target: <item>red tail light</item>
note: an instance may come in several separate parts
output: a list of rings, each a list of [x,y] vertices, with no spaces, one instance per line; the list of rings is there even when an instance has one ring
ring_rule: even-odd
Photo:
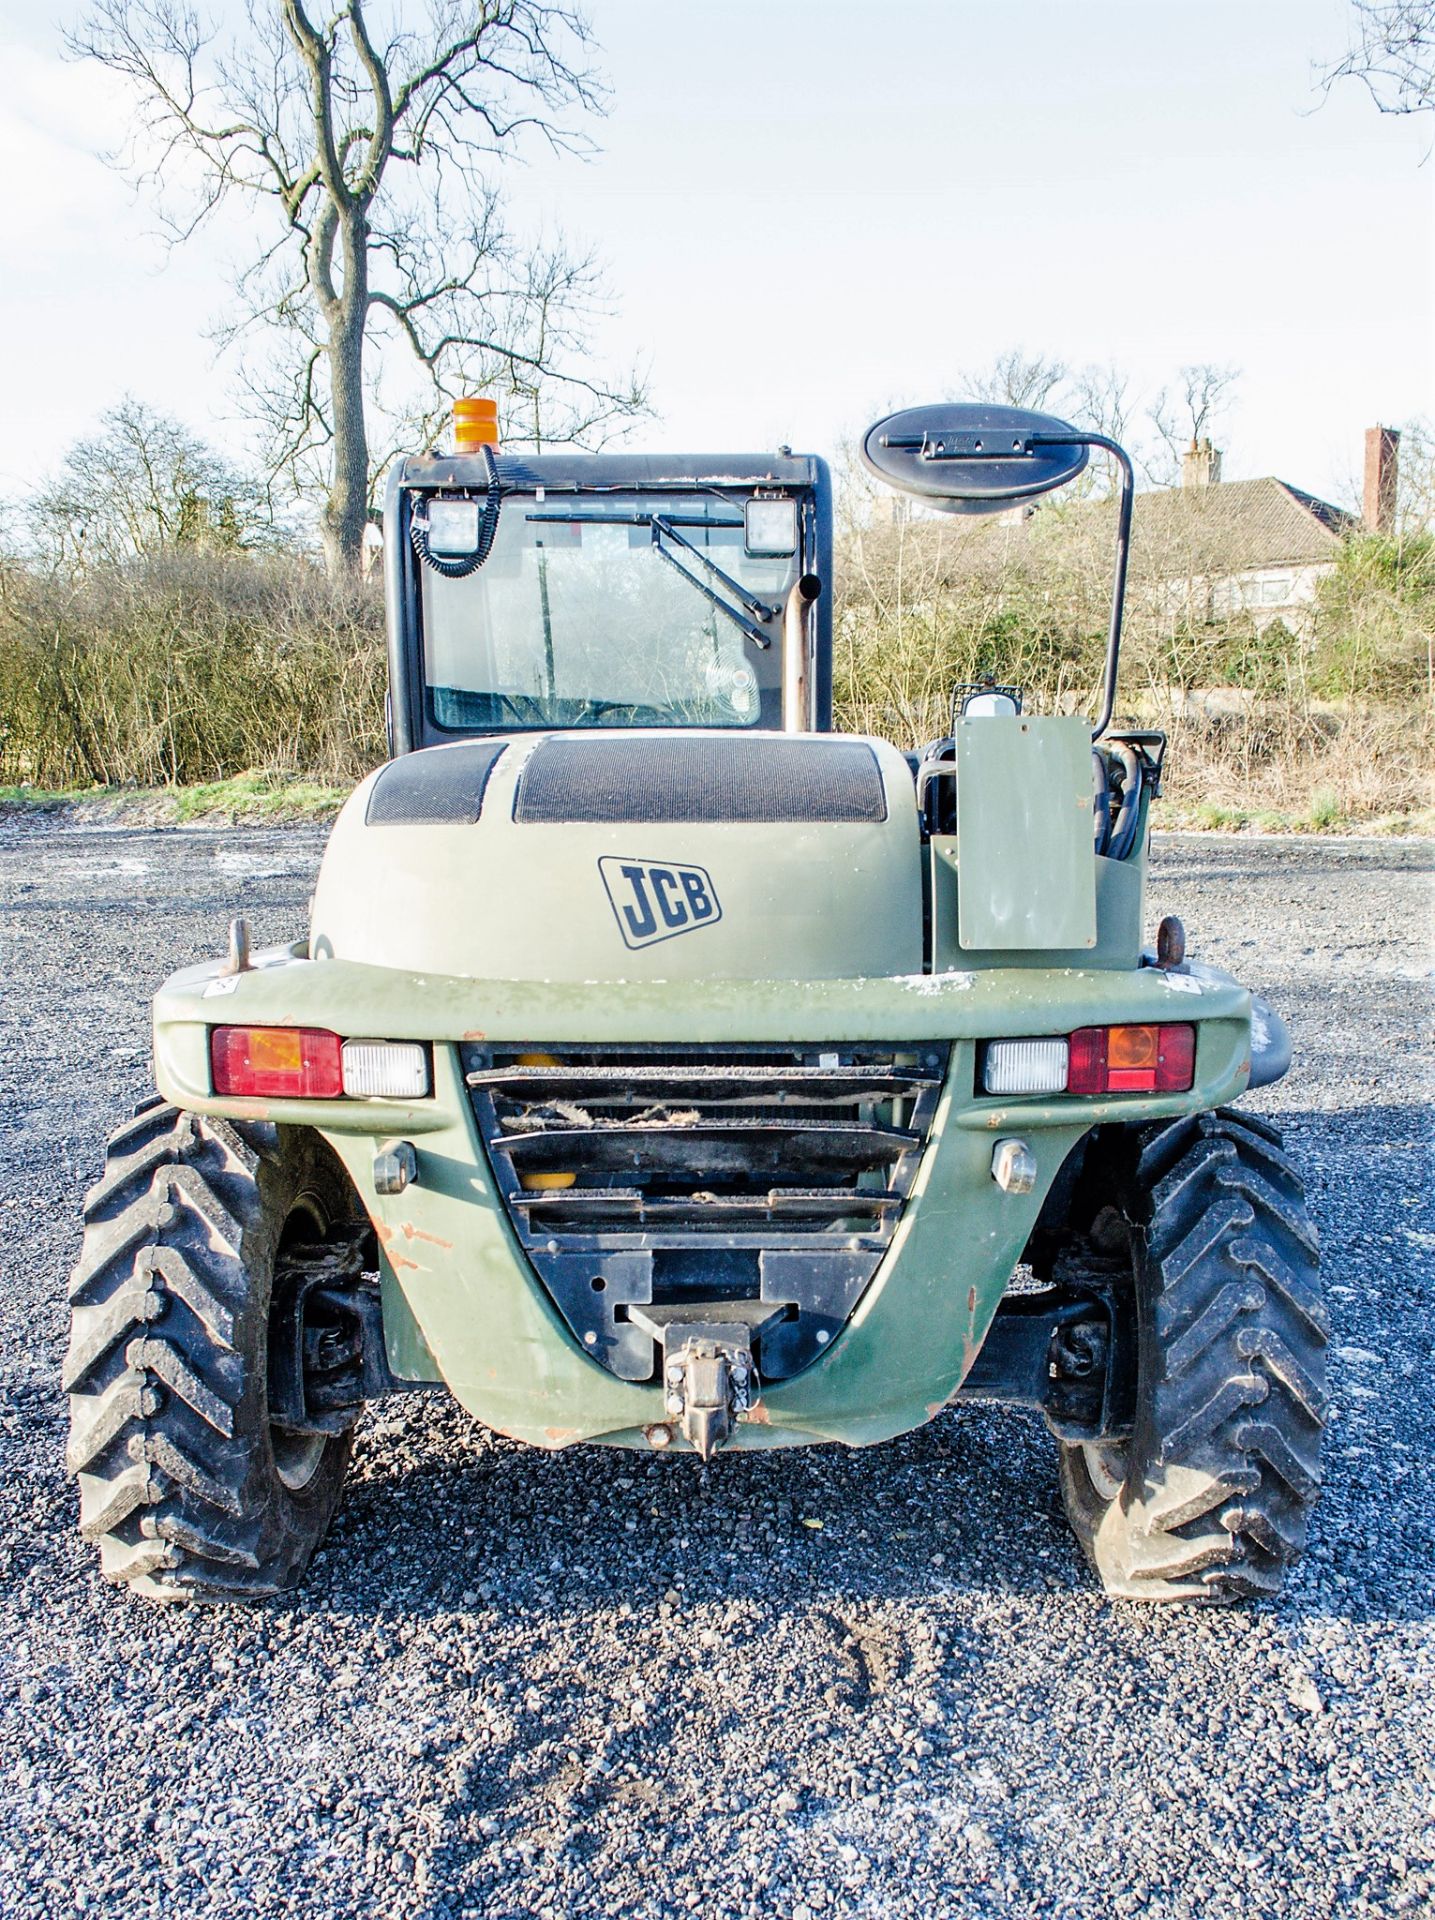
[[[1074,1094],[1099,1094],[1125,1092],[1171,1092],[1188,1090],[1194,1082],[1195,1026],[1184,1023],[1083,1028],[1070,1035],[1067,1092]]]
[[[342,1043],[339,1036],[326,1030],[238,1026],[212,1028],[210,1042],[213,1093],[220,1096],[336,1098],[343,1094]]]

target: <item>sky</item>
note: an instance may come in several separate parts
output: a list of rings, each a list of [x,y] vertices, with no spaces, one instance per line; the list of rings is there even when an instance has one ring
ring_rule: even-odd
[[[791,446],[827,454],[891,406],[962,396],[964,376],[1014,346],[1074,363],[1117,362],[1148,397],[1189,361],[1238,366],[1237,401],[1220,431],[1228,479],[1270,473],[1345,503],[1358,486],[1363,428],[1435,412],[1435,166],[1432,124],[1380,115],[1355,84],[1323,98],[1312,71],[1344,50],[1349,0],[589,0],[613,99],[589,162],[533,154],[511,177],[514,218],[536,230],[556,225],[603,256],[614,308],[594,340],[600,359],[646,368],[656,415],[627,444],[699,451]],[[7,71],[0,126],[0,494],[21,493],[126,392],[178,416],[225,448],[244,448],[231,371],[209,338],[247,229],[218,223],[175,252],[158,241],[153,209],[99,154],[122,139],[130,110],[114,79],[61,57],[60,27],[73,13],[0,0],[0,45]]]

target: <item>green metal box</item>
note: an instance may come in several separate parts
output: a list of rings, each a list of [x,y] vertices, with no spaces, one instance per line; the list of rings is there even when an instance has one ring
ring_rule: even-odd
[[[984,715],[958,721],[955,738],[959,946],[966,952],[1090,949],[1096,945],[1096,898],[1092,816],[1093,788],[1090,729],[1081,718]]]

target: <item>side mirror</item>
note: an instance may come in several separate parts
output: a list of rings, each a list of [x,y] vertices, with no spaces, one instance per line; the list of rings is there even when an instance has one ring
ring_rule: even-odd
[[[1114,707],[1134,497],[1134,472],[1128,455],[1112,438],[1036,412],[989,403],[944,403],[904,410],[875,423],[862,438],[861,457],[867,469],[890,486],[919,497],[941,511],[970,515],[990,514],[1016,502],[1044,494],[1076,478],[1086,467],[1091,447],[1103,449],[1115,461],[1121,478],[1116,523],[1116,556],[1100,716],[1092,732],[1097,740],[1111,724]],[[976,711],[1000,710],[988,705]]]
[[[1050,491],[1078,477],[1089,461],[1088,437],[1054,416],[993,403],[945,403],[903,410],[875,423],[865,434],[860,448],[864,466],[888,485],[917,496],[938,510],[965,515],[989,514]]]

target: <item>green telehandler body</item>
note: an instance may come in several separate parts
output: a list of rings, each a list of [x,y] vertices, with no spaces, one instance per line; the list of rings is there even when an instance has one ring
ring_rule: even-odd
[[[1285,1027],[1244,985],[1189,958],[1176,920],[1145,945],[1148,820],[1165,744],[1157,734],[1111,731],[1132,481],[1120,448],[1044,415],[952,404],[899,413],[869,431],[863,455],[879,477],[947,512],[991,512],[1074,479],[1098,445],[1121,471],[1115,587],[1100,719],[1025,713],[1018,688],[956,688],[950,732],[917,755],[831,730],[831,483],[810,457],[501,456],[489,445],[401,462],[385,510],[391,758],[356,788],[329,837],[305,940],[256,952],[236,921],[225,956],[171,977],[154,1001],[156,1098],[117,1130],[87,1207],[66,1376],[83,1527],[109,1577],[156,1599],[257,1598],[297,1581],[333,1514],[360,1410],[383,1395],[444,1386],[486,1427],[538,1448],[591,1443],[713,1456],[758,1447],[886,1441],[969,1399],[1037,1409],[1054,1432],[1070,1521],[1109,1593],[1215,1602],[1272,1591],[1300,1547],[1318,1479],[1326,1324],[1302,1188],[1273,1127],[1233,1102],[1289,1065]]]

